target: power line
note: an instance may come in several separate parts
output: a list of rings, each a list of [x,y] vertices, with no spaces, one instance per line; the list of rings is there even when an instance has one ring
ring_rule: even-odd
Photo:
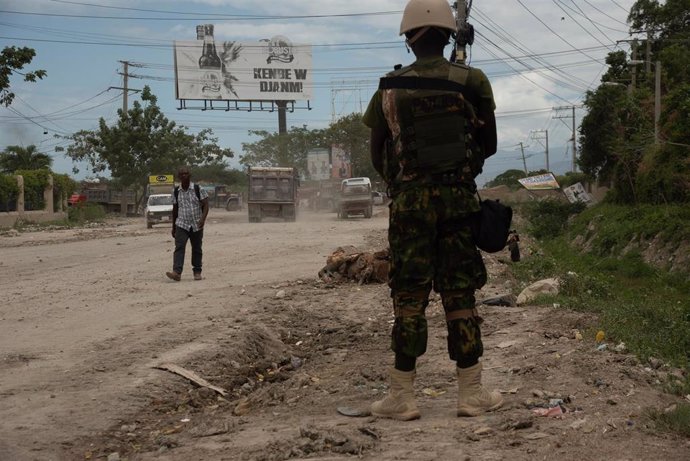
[[[332,18],[355,17],[378,16],[398,14],[403,12],[399,10],[391,11],[360,13],[321,14],[317,15],[287,15],[283,16],[269,15],[243,15],[203,14],[203,16],[186,18],[182,17],[145,17],[123,16],[87,15],[68,14],[58,13],[45,13],[29,12],[6,10],[0,10],[0,13],[33,16],[90,19],[129,20],[160,21],[205,21],[218,20],[234,22],[239,21],[287,20],[302,19],[321,19]]]

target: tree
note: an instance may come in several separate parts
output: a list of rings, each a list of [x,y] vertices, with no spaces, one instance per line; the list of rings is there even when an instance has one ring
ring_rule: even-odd
[[[174,173],[181,165],[194,166],[207,163],[221,162],[225,157],[233,158],[233,150],[220,148],[210,129],[202,130],[197,135],[187,134],[185,126],[179,126],[166,118],[157,105],[157,99],[146,85],[141,94],[142,103],[135,101],[132,108],[125,113],[121,110],[118,111],[119,119],[116,125],[108,126],[102,117],[99,121],[99,129],[92,131],[83,130],[67,137],[72,143],[67,149],[67,155],[75,161],[87,161],[91,166],[93,173],[99,173],[108,169],[122,187],[131,187],[146,188],[149,175]]]
[[[292,126],[285,134],[273,133],[264,130],[260,131],[251,130],[249,134],[263,138],[253,143],[242,143],[243,154],[239,162],[246,166],[272,166],[293,167],[302,172],[306,172],[307,166],[307,155],[310,149],[326,147],[329,145],[323,130],[309,130],[305,127],[296,127]]]
[[[370,156],[369,140],[370,132],[369,128],[362,122],[362,114],[358,113],[353,113],[339,119],[327,129],[326,134],[327,138],[331,145],[339,145],[350,154],[352,169],[352,175],[356,177],[368,177],[374,180],[379,180],[379,176],[373,166]]]
[[[37,70],[25,73],[19,72],[25,65],[30,63],[35,56],[35,50],[31,48],[25,47],[20,48],[12,46],[13,47],[5,47],[0,54],[0,105],[7,107],[11,104],[15,96],[15,94],[9,90],[10,86],[10,77],[15,73],[23,76],[25,82],[35,82],[37,79],[41,79],[47,75],[46,70]]]
[[[338,120],[325,129],[309,130],[305,127],[291,127],[286,134],[271,133],[267,131],[249,131],[253,135],[263,138],[253,143],[243,143],[243,153],[240,163],[247,166],[281,166],[296,167],[299,171],[306,172],[308,152],[312,149],[321,148],[328,148],[337,145],[350,155],[353,176],[365,176],[377,181],[379,177],[371,163],[369,152],[369,129],[362,122],[362,114],[353,113]]]
[[[29,170],[50,169],[53,159],[45,153],[38,152],[36,145],[30,145],[25,148],[20,146],[8,146],[0,155],[0,172],[7,173],[13,173],[18,170]]]
[[[612,186],[610,198],[621,203],[653,203],[686,202],[690,199],[690,136],[687,129],[687,120],[690,113],[690,51],[687,45],[690,34],[690,0],[637,0],[632,7],[628,19],[632,30],[648,30],[648,43],[637,48],[637,58],[648,61],[650,65],[641,65],[636,68],[636,87],[627,92],[624,87],[603,85],[587,93],[585,103],[588,113],[583,119],[580,130],[581,151],[578,162],[583,172]],[[631,82],[630,75],[631,64],[621,52],[610,53],[606,63],[610,66],[602,78],[603,82]],[[661,79],[659,97],[661,104],[661,116],[658,124],[655,128],[655,74],[659,72]],[[659,130],[658,139],[654,136],[657,126]]]
[[[495,187],[499,186],[504,185],[514,190],[520,188],[521,186],[518,180],[526,177],[525,172],[521,170],[515,169],[510,169],[502,173],[497,176],[493,180],[489,181],[485,184],[485,187]]]

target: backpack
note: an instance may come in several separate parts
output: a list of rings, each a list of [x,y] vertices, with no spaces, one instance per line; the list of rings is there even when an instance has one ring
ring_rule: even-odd
[[[200,188],[198,184],[194,183],[194,190],[198,200],[200,207],[201,203]],[[174,197],[176,202],[178,202],[179,192],[179,190],[180,186],[175,186],[174,189]]]

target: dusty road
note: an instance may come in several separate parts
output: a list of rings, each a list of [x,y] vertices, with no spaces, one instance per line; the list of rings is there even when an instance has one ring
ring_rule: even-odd
[[[336,220],[334,214],[301,213],[296,223],[247,224],[246,213],[213,210],[205,233],[204,281],[192,281],[189,264],[179,284],[166,279],[163,273],[171,267],[172,241],[167,226],[146,230],[142,219],[117,220],[104,227],[24,233],[0,238],[0,460],[79,460],[88,459],[227,460],[340,459],[357,455],[365,459],[649,459],[690,459],[689,441],[654,432],[644,414],[647,408],[665,408],[678,400],[660,392],[654,384],[664,370],[650,370],[624,354],[594,352],[593,340],[575,341],[574,329],[586,332],[597,321],[585,315],[544,308],[480,307],[485,321],[485,382],[504,391],[507,403],[504,409],[484,417],[459,419],[454,416],[455,380],[445,350],[445,326],[438,298],[429,306],[430,348],[420,361],[416,388],[423,419],[405,424],[367,417],[349,418],[336,414],[337,406],[363,407],[386,391],[385,369],[391,361],[388,336],[392,319],[387,289],[384,285],[326,285],[315,276],[337,246],[352,245],[368,251],[385,248],[386,210],[379,207],[373,219]],[[492,276],[481,297],[515,290],[503,255],[485,257]],[[164,363],[176,363],[228,391],[225,398],[172,373],[153,368]],[[530,407],[561,397],[568,412],[561,417],[539,417]]]

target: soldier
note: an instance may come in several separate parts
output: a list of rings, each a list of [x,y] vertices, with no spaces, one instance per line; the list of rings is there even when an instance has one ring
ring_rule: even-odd
[[[484,160],[496,152],[495,106],[490,82],[482,71],[463,65],[451,63],[443,57],[443,51],[455,29],[455,19],[447,0],[410,0],[404,9],[400,30],[417,59],[413,64],[398,69],[383,78],[364,115],[364,123],[371,128],[371,153],[373,165],[386,181],[392,198],[388,235],[391,253],[389,280],[395,318],[392,333],[392,348],[395,354],[395,365],[390,370],[390,391],[387,397],[371,404],[372,415],[408,421],[421,417],[415,402],[413,385],[417,358],[426,352],[427,326],[425,311],[432,288],[441,295],[448,331],[448,350],[451,360],[455,361],[458,386],[457,416],[474,416],[500,407],[503,402],[499,393],[486,391],[481,384],[482,365],[479,359],[483,353],[480,328],[482,321],[475,307],[474,292],[486,283],[486,268],[472,238],[469,222],[470,215],[480,209],[474,179],[482,170]]]

